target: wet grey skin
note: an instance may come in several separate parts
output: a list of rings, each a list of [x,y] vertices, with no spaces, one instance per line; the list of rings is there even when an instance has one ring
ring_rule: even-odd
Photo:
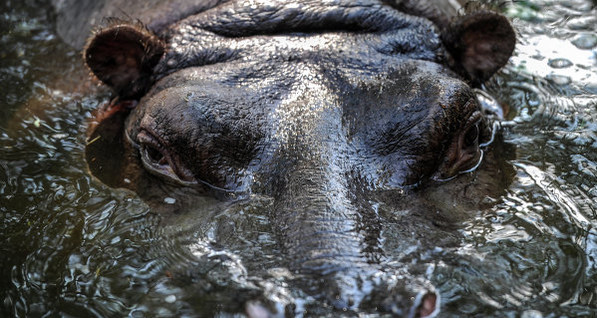
[[[91,36],[83,55],[92,72],[115,91],[114,101],[100,109],[90,127],[86,156],[92,173],[109,186],[132,189],[157,210],[167,213],[182,213],[208,201],[234,203],[259,195],[273,199],[269,215],[291,270],[323,282],[317,297],[325,297],[339,309],[370,305],[403,316],[434,316],[440,311],[440,296],[424,278],[398,279],[392,268],[386,268],[386,249],[407,249],[412,243],[427,247],[457,244],[455,227],[473,211],[499,195],[508,179],[506,163],[496,157],[490,143],[495,133],[473,90],[506,63],[514,48],[515,36],[507,20],[498,14],[480,10],[455,18],[441,15],[441,10],[426,2],[360,0],[308,1],[213,1],[166,25],[160,21],[150,31],[139,25],[115,20]],[[254,303],[246,309],[249,314],[257,312]],[[176,199],[174,204],[164,204],[164,198]]]

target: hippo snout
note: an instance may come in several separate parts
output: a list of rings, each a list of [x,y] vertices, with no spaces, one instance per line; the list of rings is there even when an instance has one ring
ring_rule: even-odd
[[[277,233],[284,248],[293,255],[288,264],[292,271],[308,277],[318,277],[316,290],[332,306],[341,311],[353,311],[359,308],[376,308],[405,317],[425,317],[434,315],[439,309],[440,296],[429,282],[421,278],[414,278],[398,266],[384,267],[385,257],[382,233],[383,221],[370,194],[362,188],[362,179],[356,175],[357,168],[343,162],[341,153],[333,153],[344,148],[339,142],[329,143],[325,138],[311,144],[299,143],[303,150],[291,158],[278,159],[286,164],[276,176],[274,200],[270,217],[277,227]]]

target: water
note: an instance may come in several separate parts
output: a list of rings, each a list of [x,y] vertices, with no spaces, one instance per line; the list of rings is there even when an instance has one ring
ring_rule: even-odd
[[[65,46],[54,33],[55,19],[46,0],[30,1],[4,1],[0,6],[0,219],[0,316],[69,316],[73,317],[140,316],[210,316],[241,311],[237,303],[256,297],[265,290],[266,297],[310,311],[325,306],[305,295],[293,282],[300,279],[285,270],[271,225],[263,213],[272,203],[266,198],[254,198],[254,202],[236,205],[214,204],[212,209],[166,221],[154,213],[133,193],[108,188],[88,175],[84,158],[86,120],[91,117],[91,111],[107,100],[108,94],[85,81],[87,73],[81,62],[80,53]],[[526,317],[597,316],[597,58],[597,11],[595,1],[518,1],[507,10],[520,34],[517,50],[509,66],[487,84],[487,89],[510,109],[502,125],[504,138],[513,153],[514,180],[496,205],[464,223],[459,246],[430,252],[428,276],[442,294],[442,317]]]

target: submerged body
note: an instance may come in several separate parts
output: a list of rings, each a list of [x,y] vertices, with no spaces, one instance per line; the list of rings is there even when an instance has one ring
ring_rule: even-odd
[[[96,76],[113,89],[117,97],[100,111],[90,127],[87,157],[92,173],[111,186],[132,189],[157,209],[180,214],[210,197],[216,202],[241,202],[257,195],[272,198],[269,214],[291,270],[322,280],[323,293],[336,308],[356,308],[367,302],[380,309],[404,315],[429,316],[439,312],[440,297],[424,279],[403,279],[387,267],[384,250],[454,244],[454,224],[468,216],[465,212],[480,206],[488,196],[498,195],[508,178],[503,164],[496,160],[488,146],[494,134],[473,89],[506,63],[515,44],[514,34],[507,20],[494,12],[478,11],[452,20],[442,14],[442,8],[412,1],[277,1],[185,1],[184,12],[152,9],[148,28],[115,20],[92,36],[85,50],[86,63]],[[262,311],[248,304],[247,313],[255,315]]]

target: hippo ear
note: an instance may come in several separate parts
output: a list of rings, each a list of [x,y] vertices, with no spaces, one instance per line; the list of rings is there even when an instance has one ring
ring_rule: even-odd
[[[488,11],[480,11],[459,17],[449,24],[442,36],[443,42],[453,59],[453,67],[471,80],[476,85],[482,83],[488,79],[503,66],[507,63],[515,47],[516,37],[515,33],[507,18],[497,13]]]
[[[165,46],[161,40],[142,27],[121,23],[102,29],[94,34],[89,40],[84,52],[84,58],[87,65],[94,74],[103,82],[112,88],[122,98],[138,98],[143,94],[150,84],[153,69],[165,51]]]

